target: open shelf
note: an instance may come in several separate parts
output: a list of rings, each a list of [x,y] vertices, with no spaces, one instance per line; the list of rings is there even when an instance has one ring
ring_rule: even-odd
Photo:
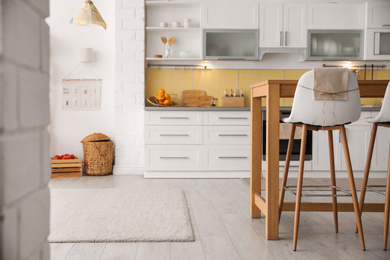
[[[149,61],[199,61],[203,59],[197,58],[182,58],[178,57],[176,59],[175,57],[171,58],[157,58],[147,57],[146,60]]]
[[[200,3],[192,2],[183,2],[177,1],[179,2],[163,1],[146,1],[145,3],[146,7],[168,7],[166,6],[173,7],[184,7],[182,6],[189,7],[200,7]]]
[[[177,28],[169,27],[146,27],[146,30],[149,31],[182,31],[195,32],[199,32],[200,30],[200,28],[199,27],[195,28],[196,27],[187,28],[181,27]]]

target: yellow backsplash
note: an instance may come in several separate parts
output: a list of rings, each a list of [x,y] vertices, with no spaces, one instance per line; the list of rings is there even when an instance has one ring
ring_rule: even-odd
[[[207,95],[218,99],[218,106],[222,105],[222,98],[225,89],[234,89],[238,88],[243,89],[246,107],[250,107],[250,85],[261,81],[274,79],[297,80],[308,70],[224,70],[220,69],[200,70],[178,69],[146,69],[146,97],[154,96],[161,87],[168,93],[177,95],[176,103],[182,104],[182,90],[197,89],[205,90]],[[390,70],[374,71],[373,78],[377,80],[390,80]],[[368,105],[381,105],[381,99],[371,98],[363,98],[361,104]],[[291,106],[293,98],[285,98],[280,101],[280,106]],[[357,79],[364,79],[364,73],[360,72]],[[371,71],[367,71],[366,79],[371,79]]]

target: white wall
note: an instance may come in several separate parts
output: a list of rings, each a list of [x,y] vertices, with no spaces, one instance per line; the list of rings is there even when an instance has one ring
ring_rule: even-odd
[[[144,124],[144,95],[145,75],[144,71],[145,49],[145,15],[144,0],[116,0],[116,45],[115,49],[116,53],[116,78],[115,101],[116,108],[115,113],[116,124],[115,133],[116,138],[114,174],[143,174],[144,168],[144,138],[143,134]]]
[[[83,1],[77,0],[50,0],[50,18],[47,20],[50,26],[51,68],[50,80],[51,90],[50,98],[51,108],[51,124],[49,128],[51,139],[51,155],[68,153],[72,153],[79,157],[83,157],[82,146],[80,142],[84,137],[94,132],[103,133],[114,139],[114,131],[115,127],[114,120],[115,103],[114,99],[115,87],[115,1],[99,0],[93,1],[103,18],[107,24],[107,31],[99,26],[79,26],[75,27],[69,23],[74,14],[80,9]],[[95,62],[89,64],[92,70],[103,80],[102,87],[101,110],[97,111],[70,111],[62,110],[62,96],[61,92],[62,86],[62,79],[66,77],[71,70],[79,63],[79,58],[80,48],[93,48],[95,52]],[[95,78],[82,63],[77,70],[71,74],[71,78]]]
[[[50,250],[47,238],[49,231],[49,215],[50,211],[48,182],[50,178],[49,136],[45,128],[49,123],[49,29],[44,19],[49,15],[49,0],[32,1],[16,0],[1,0],[0,6],[0,151],[0,259],[33,259],[46,260],[50,259]]]

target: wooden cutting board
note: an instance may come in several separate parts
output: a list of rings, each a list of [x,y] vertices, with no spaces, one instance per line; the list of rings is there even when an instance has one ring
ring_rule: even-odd
[[[206,92],[203,90],[184,90],[182,93],[182,100],[183,106],[192,107],[197,107],[198,105],[198,101],[200,97],[206,96]]]
[[[214,98],[211,96],[201,96],[198,100],[198,107],[210,107],[211,105],[211,100]]]

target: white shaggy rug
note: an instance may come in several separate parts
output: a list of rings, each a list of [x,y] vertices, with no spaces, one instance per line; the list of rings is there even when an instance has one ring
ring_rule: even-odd
[[[54,242],[153,242],[168,241],[178,242],[194,240],[189,214],[183,190],[130,189],[108,189],[51,189],[51,219],[49,241]]]

